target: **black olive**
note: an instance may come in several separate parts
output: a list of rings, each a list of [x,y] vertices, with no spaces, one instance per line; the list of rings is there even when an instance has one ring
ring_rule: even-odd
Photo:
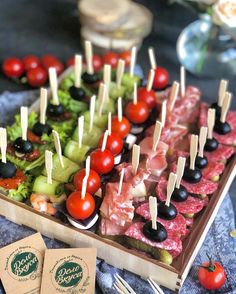
[[[188,193],[188,192],[184,186],[180,185],[180,188],[175,188],[172,195],[171,199],[172,199],[177,202],[182,202],[186,200],[187,200],[189,194]]]
[[[197,183],[201,180],[202,176],[202,174],[200,170],[196,168],[193,170],[188,167],[185,167],[184,172],[183,179],[190,183]]]
[[[231,130],[231,126],[226,122],[224,122],[224,123],[219,120],[216,120],[214,128],[214,131],[219,134],[224,135],[230,132]]]
[[[221,108],[218,104],[218,102],[217,104],[216,102],[212,104],[210,108],[216,109],[215,110],[215,112],[216,118],[220,118],[221,114]]]
[[[33,144],[28,140],[24,140],[20,137],[18,137],[15,141],[13,145],[13,146],[15,150],[16,151],[20,153],[29,153],[33,151]]]
[[[9,162],[3,163],[5,162],[0,162],[0,177],[5,178],[11,178],[15,176],[17,170],[15,165],[13,163]]]
[[[52,131],[52,130],[51,126],[47,124],[43,124],[39,122],[35,123],[35,124],[32,129],[33,133],[38,136],[42,136],[43,134],[47,134],[49,135]]]
[[[47,109],[47,113],[49,116],[56,117],[62,115],[64,113],[64,109],[63,105],[59,104],[60,105],[56,105],[49,103]]]
[[[195,166],[200,169],[202,169],[206,167],[208,163],[208,161],[207,157],[203,156],[204,157],[197,156],[195,160]]]
[[[175,218],[177,214],[177,210],[175,206],[171,203],[170,203],[168,207],[165,203],[165,201],[163,201],[159,204],[158,205],[158,216],[163,219],[170,220],[171,220]]]
[[[157,223],[157,230],[153,229],[152,228],[152,223],[153,222],[149,221],[145,223],[143,227],[143,234],[149,239],[156,242],[162,242],[167,239],[167,232],[164,226],[158,222]]]
[[[94,84],[98,82],[99,80],[99,78],[97,74],[96,73],[92,74],[90,74],[86,72],[85,71],[82,75],[82,81],[83,79],[84,83],[89,84]]]
[[[78,88],[74,86],[71,86],[69,89],[69,93],[71,97],[75,100],[83,100],[85,98],[86,94],[83,88],[80,87]]]
[[[214,138],[211,139],[207,138],[206,143],[204,149],[206,151],[211,152],[217,149],[219,144],[217,140]]]

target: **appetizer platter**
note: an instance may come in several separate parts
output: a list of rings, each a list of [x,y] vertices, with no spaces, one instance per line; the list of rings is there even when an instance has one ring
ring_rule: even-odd
[[[77,247],[97,247],[98,256],[110,264],[137,274],[144,278],[151,277],[160,284],[172,290],[179,291],[199,250],[236,173],[236,111],[230,111],[231,94],[227,90],[227,81],[221,80],[218,97],[212,106],[201,100],[202,92],[194,86],[187,86],[184,67],[180,71],[180,82],[175,81],[170,85],[167,70],[157,67],[154,53],[151,47],[148,52],[151,66],[147,80],[135,74],[136,48],[132,48],[130,66],[126,66],[124,60],[119,59],[116,69],[105,63],[103,71],[94,72],[92,46],[90,42],[85,41],[85,66],[81,55],[75,55],[75,66],[70,68],[58,78],[54,68],[49,69],[50,90],[40,89],[40,99],[29,108],[22,106],[12,126],[0,129],[1,160],[0,165],[0,214],[12,221],[39,231],[43,234]]]

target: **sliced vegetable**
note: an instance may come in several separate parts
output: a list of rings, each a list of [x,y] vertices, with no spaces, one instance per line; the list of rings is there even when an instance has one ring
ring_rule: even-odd
[[[68,158],[74,162],[78,163],[82,163],[85,161],[87,152],[89,151],[90,147],[86,145],[82,145],[79,149],[78,142],[79,141],[75,141],[71,140],[66,144],[64,151],[64,155]]]
[[[52,184],[47,183],[47,177],[42,175],[36,177],[33,184],[32,191],[38,193],[40,193],[48,195],[61,195],[64,191],[64,185],[58,181],[52,180]]]

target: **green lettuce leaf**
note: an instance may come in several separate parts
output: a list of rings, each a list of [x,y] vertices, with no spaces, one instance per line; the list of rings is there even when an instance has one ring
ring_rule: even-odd
[[[15,156],[14,156],[7,154],[7,159],[13,163],[19,168],[25,171],[29,171],[34,168],[39,167],[42,165],[44,165],[44,154],[43,154],[36,160],[31,162],[24,160],[21,159]]]
[[[88,108],[88,107],[87,103],[81,101],[77,101],[71,98],[70,94],[66,91],[63,91],[59,90],[58,93],[59,99],[60,101],[68,111],[73,112],[77,114],[78,114],[87,110]]]

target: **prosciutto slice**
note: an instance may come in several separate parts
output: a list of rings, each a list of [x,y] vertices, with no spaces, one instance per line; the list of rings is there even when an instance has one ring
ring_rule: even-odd
[[[128,223],[124,226],[117,225],[117,224],[108,219],[102,217],[100,223],[100,232],[102,235],[115,236],[119,235],[123,235],[129,226],[130,224]]]

